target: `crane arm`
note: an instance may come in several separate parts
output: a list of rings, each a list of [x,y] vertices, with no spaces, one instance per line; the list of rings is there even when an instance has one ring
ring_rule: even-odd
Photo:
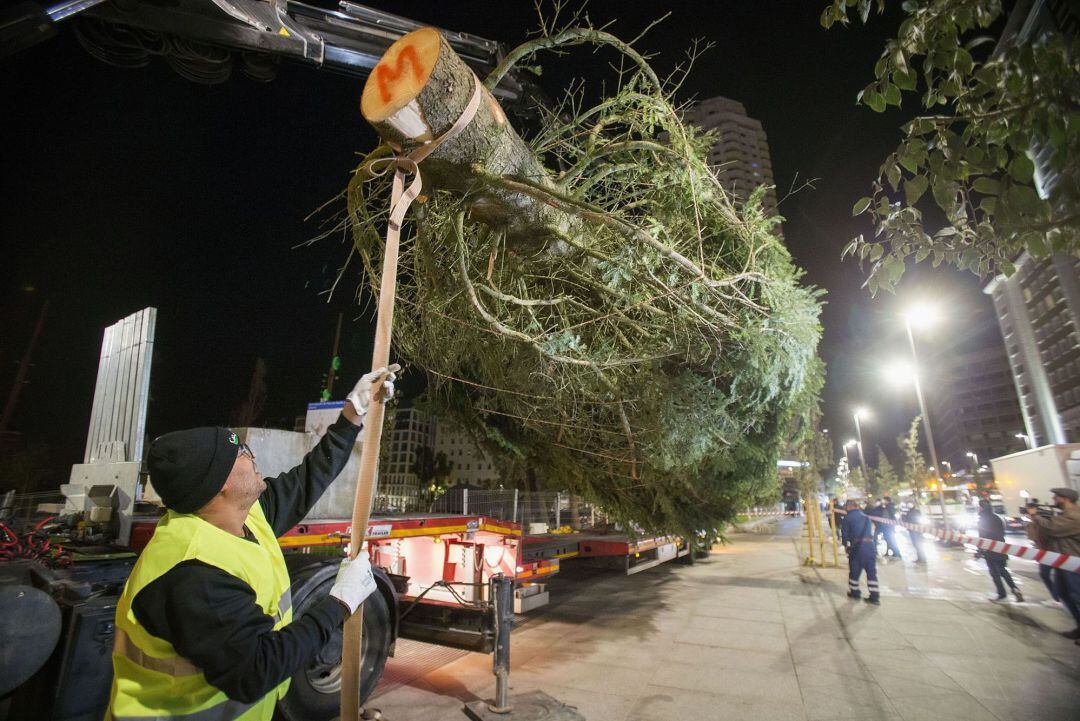
[[[55,34],[57,24],[71,18],[84,18],[136,34],[148,31],[240,52],[293,61],[318,68],[355,76],[366,76],[394,40],[422,26],[420,22],[345,0],[334,11],[291,0],[179,0],[166,4],[143,0],[120,2],[101,0],[65,0],[46,8],[33,3],[22,3],[1,24],[3,54],[9,54]],[[453,49],[480,75],[494,68],[502,55],[498,42],[461,32],[441,30]],[[507,77],[494,92],[502,99],[512,103],[520,98],[524,89],[514,77]]]

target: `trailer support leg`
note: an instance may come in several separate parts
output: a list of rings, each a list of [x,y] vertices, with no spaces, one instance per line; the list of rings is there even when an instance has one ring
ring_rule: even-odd
[[[493,655],[493,669],[496,679],[495,698],[491,701],[471,701],[465,705],[465,713],[475,721],[586,721],[576,710],[558,701],[542,691],[534,691],[516,695],[512,703],[508,691],[510,668],[510,644],[513,619],[513,580],[500,574],[490,580],[490,597],[494,603],[495,625],[495,647]]]
[[[492,595],[495,606],[496,628],[496,641],[493,656],[493,668],[496,679],[496,690],[494,702],[488,706],[493,713],[505,714],[512,710],[508,695],[508,687],[510,668],[510,637],[513,620],[513,581],[505,576],[500,575],[491,579]]]

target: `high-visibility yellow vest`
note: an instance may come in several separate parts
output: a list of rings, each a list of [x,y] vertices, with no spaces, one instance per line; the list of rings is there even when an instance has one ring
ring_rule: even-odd
[[[276,703],[289,689],[288,679],[258,701],[249,704],[229,699],[226,694],[207,682],[201,670],[179,655],[171,644],[150,634],[137,620],[130,605],[138,592],[181,562],[194,559],[220,569],[244,581],[254,590],[258,606],[275,620],[275,631],[292,622],[292,607],[289,576],[280,547],[259,503],[254,503],[245,523],[258,543],[231,534],[193,515],[169,512],[160,520],[150,541],[139,558],[119,600],[116,615],[116,636],[112,657],[114,675],[106,721],[270,721]]]

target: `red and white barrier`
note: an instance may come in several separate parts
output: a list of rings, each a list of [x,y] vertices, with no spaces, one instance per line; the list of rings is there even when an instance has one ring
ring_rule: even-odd
[[[939,540],[971,544],[982,550],[999,553],[1037,562],[1041,564],[1074,572],[1080,573],[1080,557],[1013,543],[1012,544],[953,531],[945,531],[932,526],[906,523],[901,521],[873,516],[867,516],[875,523],[884,523],[932,535]],[[836,513],[842,515],[847,512],[837,509]]]

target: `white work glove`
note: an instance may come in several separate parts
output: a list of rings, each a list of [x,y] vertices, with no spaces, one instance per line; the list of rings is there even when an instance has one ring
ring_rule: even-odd
[[[389,370],[385,368],[377,369],[362,376],[352,391],[346,398],[353,406],[358,415],[366,415],[371,399],[372,386],[379,377],[386,373],[386,377],[382,384],[382,397],[384,401],[388,401],[394,396],[394,382],[396,378],[396,371],[400,369],[395,363]]]
[[[372,571],[369,559],[366,552],[361,552],[356,558],[351,560],[347,558],[342,561],[334,584],[328,593],[347,607],[351,613],[355,613],[366,598],[376,590],[376,583]]]

